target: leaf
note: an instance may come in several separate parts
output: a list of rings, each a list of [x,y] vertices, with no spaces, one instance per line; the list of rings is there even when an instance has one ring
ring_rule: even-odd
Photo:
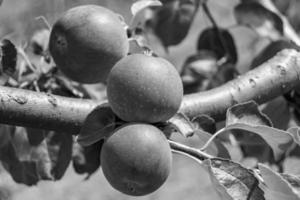
[[[226,158],[230,159],[231,157],[228,151],[224,145],[216,138],[206,149],[205,147],[205,152],[213,156],[214,156],[222,158]],[[203,144],[203,145],[210,139],[212,135],[208,133],[201,130],[197,130],[193,133],[198,136]]]
[[[167,130],[171,132],[177,132],[181,133],[184,137],[188,137],[193,135],[194,131],[195,130],[193,125],[187,117],[182,113],[176,113],[172,118],[167,121],[167,125],[164,129],[166,132]]]
[[[162,3],[158,0],[137,0],[136,2],[132,4],[131,8],[131,12],[134,17],[138,12],[139,12],[147,7],[154,6],[162,6]]]
[[[298,176],[287,174],[280,174],[280,176],[286,180],[290,185],[293,189],[293,190],[297,195],[299,198],[300,192],[300,177]]]
[[[30,144],[31,145],[36,146],[40,144],[44,139],[47,133],[45,130],[32,128],[26,128],[26,129],[28,140]]]
[[[49,156],[51,163],[51,173],[55,181],[61,179],[68,167],[72,158],[72,151],[73,139],[71,133],[53,132],[48,133],[46,140],[47,142],[47,148],[49,155]]]
[[[30,186],[32,185],[36,185],[39,180],[39,176],[37,173],[37,168],[36,163],[32,162],[24,161],[20,162],[18,158],[13,145],[12,143],[9,143],[4,146],[0,148],[0,159],[4,167],[10,174],[13,180],[18,183],[22,183]]]
[[[158,37],[165,48],[173,45],[177,45],[183,41],[186,37],[188,33],[194,19],[196,15],[199,5],[199,1],[164,1],[163,6],[159,7],[154,11],[154,15],[151,20],[148,28],[152,29],[151,31]]]
[[[0,63],[0,85],[5,85],[8,81],[10,77],[11,76],[16,72],[17,56],[17,50],[15,46],[10,40],[4,39],[0,42],[0,52],[1,56]]]
[[[72,157],[74,170],[79,174],[82,174],[87,173],[87,175],[86,179],[87,179],[96,171],[97,171],[100,166],[101,162],[100,161],[100,156],[101,150],[104,140],[101,140],[89,146],[82,146],[78,143],[74,143],[73,148],[73,155]]]
[[[222,199],[227,200],[233,200],[237,199],[242,200],[262,200],[264,199],[263,195],[263,191],[258,187],[259,182],[256,178],[254,174],[251,170],[245,168],[239,164],[229,160],[215,158],[213,159],[208,159],[203,162],[204,167],[208,170],[211,179],[213,184],[217,190],[219,194]]]
[[[284,49],[294,49],[298,51],[300,51],[300,47],[290,41],[284,40],[280,39],[282,40],[273,41],[262,50],[253,60],[251,64],[251,68],[249,69],[253,69],[262,64],[273,57],[279,52]]]
[[[237,123],[240,123],[252,125],[259,125],[272,126],[272,123],[270,119],[258,109],[258,105],[253,101],[237,104],[231,107],[227,110],[226,117],[226,126]]]
[[[292,127],[288,129],[287,132],[288,132],[293,136],[294,140],[294,142],[296,142],[299,146],[300,144],[300,136],[299,127]]]
[[[85,120],[84,124],[81,129],[77,138],[77,142],[83,146],[87,146],[93,144],[102,139],[106,137],[114,130],[116,117],[115,115],[109,106],[108,103],[105,103],[98,106],[89,114]]]
[[[214,119],[207,115],[201,115],[192,119],[192,123],[193,123],[195,129],[199,129],[201,130],[212,134],[216,132],[216,123]]]
[[[11,135],[12,135],[14,131],[14,127],[12,126],[1,124],[0,127],[0,148],[4,146],[9,143],[11,139]]]
[[[216,56],[219,61],[222,57],[226,57],[227,62],[234,64],[236,64],[238,57],[237,53],[237,49],[233,38],[231,34],[228,30],[220,28],[212,27],[210,27],[201,32],[201,33],[198,39],[197,44],[197,51],[199,52],[203,50],[207,50],[213,52]]]
[[[264,195],[266,199],[267,200],[283,200],[281,199],[290,200],[298,200],[300,199],[297,195],[293,190],[290,184],[286,181],[277,173],[273,171],[269,168],[263,164],[259,164],[259,168],[260,172],[265,184],[267,184],[265,186],[261,186],[265,193]]]
[[[235,18],[238,24],[241,25],[247,26],[251,28],[257,32],[260,36],[264,37],[268,37],[275,41],[276,40],[280,39],[283,35],[283,23],[280,17],[275,13],[269,10],[259,3],[258,2],[248,1],[249,2],[244,2],[239,4],[235,7],[234,12]]]
[[[241,132],[240,131],[246,131],[245,133],[249,134],[249,132],[253,134],[255,134],[259,136],[272,148],[274,157],[276,161],[277,160],[280,159],[282,155],[284,155],[286,151],[290,148],[293,143],[293,137],[288,132],[270,127],[260,125],[254,126],[247,124],[235,123],[237,124],[232,124],[226,127],[224,130],[239,130],[239,132],[239,133],[243,133]]]

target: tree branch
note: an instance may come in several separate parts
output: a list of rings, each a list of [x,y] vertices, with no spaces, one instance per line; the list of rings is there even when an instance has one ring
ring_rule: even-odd
[[[191,118],[202,114],[206,114],[217,120],[222,120],[225,116],[227,108],[237,103],[245,102],[250,100],[254,100],[259,103],[263,103],[268,101],[291,90],[299,83],[300,77],[300,53],[294,50],[290,49],[281,52],[272,59],[251,71],[221,86],[211,90],[188,95],[184,96],[183,102],[179,111]],[[95,107],[104,102],[97,102],[92,100],[68,98],[44,93],[40,93],[31,91],[6,87],[0,87],[0,123],[2,123],[19,126],[25,126],[53,130],[67,131],[73,133],[77,133],[80,129],[86,117]]]

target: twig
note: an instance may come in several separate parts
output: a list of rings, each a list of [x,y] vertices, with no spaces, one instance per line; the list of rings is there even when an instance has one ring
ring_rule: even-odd
[[[202,151],[195,148],[190,147],[183,144],[178,143],[174,141],[169,140],[169,142],[171,149],[178,152],[182,152],[186,154],[190,155],[198,159],[203,160],[212,158],[214,157]]]

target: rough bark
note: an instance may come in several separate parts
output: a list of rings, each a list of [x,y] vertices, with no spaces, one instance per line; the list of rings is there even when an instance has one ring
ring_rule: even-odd
[[[237,103],[245,102],[250,100],[254,100],[258,103],[263,103],[268,101],[289,91],[299,84],[300,76],[300,53],[294,50],[289,49],[281,52],[272,59],[251,71],[221,86],[211,90],[188,95],[184,96],[183,102],[179,111],[191,118],[202,114],[206,114],[217,120],[222,120],[225,116],[227,108]],[[95,107],[104,102],[97,102],[92,100],[67,98],[65,97],[19,89],[4,87],[0,87],[0,123],[46,129],[68,131],[76,134],[80,129],[86,117]]]

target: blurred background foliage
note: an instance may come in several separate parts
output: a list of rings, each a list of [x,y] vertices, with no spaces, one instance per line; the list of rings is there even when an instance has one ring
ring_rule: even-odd
[[[187,158],[181,157],[174,155],[173,166],[172,173],[167,182],[159,190],[152,194],[144,197],[137,198],[124,195],[114,190],[105,179],[100,169],[86,181],[84,180],[85,176],[76,174],[71,165],[62,179],[56,182],[40,181],[37,186],[28,187],[21,184],[16,184],[4,170],[0,170],[0,200],[11,199],[36,200],[41,199],[48,200],[58,200],[62,199],[67,200],[120,199],[137,199],[152,200],[165,199],[214,200],[219,199],[211,185],[208,177],[205,171],[195,162]],[[44,16],[51,26],[62,12],[72,7],[83,4],[96,4],[105,6],[122,15],[128,24],[132,16],[130,12],[130,7],[135,0],[24,0],[5,0],[0,8],[0,37],[12,40],[15,44],[20,45],[26,43],[32,36],[35,31],[47,27],[42,21],[35,19],[39,16]],[[208,5],[212,14],[218,25],[222,28],[226,28],[232,35],[236,45],[238,54],[237,70],[241,73],[248,71],[253,58],[270,42],[267,38],[262,38],[248,28],[237,26],[233,14],[233,8],[240,1],[234,0],[209,0]],[[211,22],[200,8],[186,38],[178,45],[169,47],[169,53],[160,52],[160,56],[167,57],[176,67],[180,72],[187,57],[193,55],[197,50],[197,43],[200,33],[206,28],[211,26]],[[195,138],[185,139],[178,136],[177,140],[196,147],[199,142]],[[233,148],[231,153],[237,158],[241,157],[241,152]],[[299,166],[298,160],[291,160],[293,164],[287,166]],[[299,173],[299,169],[289,168],[292,173]]]

